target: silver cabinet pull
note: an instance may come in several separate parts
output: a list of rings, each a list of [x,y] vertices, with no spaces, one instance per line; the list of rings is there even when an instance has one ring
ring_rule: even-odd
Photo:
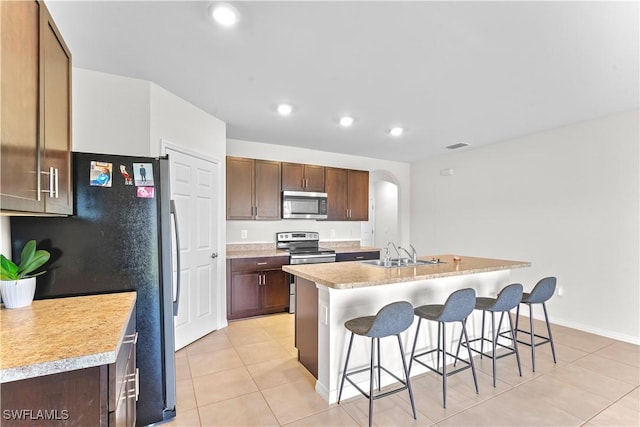
[[[48,175],[49,179],[49,189],[47,190],[41,190],[42,193],[49,193],[49,197],[52,198],[54,197],[55,183],[55,172],[53,167],[49,167],[49,172],[41,171],[41,174]]]
[[[266,265],[269,263],[265,262],[258,262],[257,265]]]
[[[54,170],[54,190],[55,198],[59,198],[59,170],[60,169],[56,168]]]
[[[218,257],[218,253],[216,252],[214,252],[211,254],[211,259],[212,257],[214,259]]]
[[[123,344],[129,344],[134,343],[132,344],[137,344],[138,336],[138,332],[136,332],[133,334],[125,335],[123,340]]]

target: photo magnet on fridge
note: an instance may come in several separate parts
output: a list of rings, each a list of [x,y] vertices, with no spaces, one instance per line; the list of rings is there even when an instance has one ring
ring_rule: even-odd
[[[153,173],[153,167],[152,163],[133,163],[133,169],[135,185],[138,186],[144,186],[148,187],[150,186],[154,186]]]
[[[112,187],[112,163],[95,161],[90,161],[90,186]]]
[[[120,165],[120,172],[121,174],[124,179],[124,184],[127,185],[133,185],[133,179],[127,170],[125,165]]]
[[[144,187],[140,186],[138,187],[137,188],[137,197],[140,198],[154,198],[154,187]]]

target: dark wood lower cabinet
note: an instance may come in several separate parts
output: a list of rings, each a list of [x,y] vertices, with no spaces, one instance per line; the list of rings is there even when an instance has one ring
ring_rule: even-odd
[[[280,269],[284,265],[288,264],[289,256],[245,258],[227,260],[227,318],[231,320],[272,313],[287,311],[289,306],[289,275]]]

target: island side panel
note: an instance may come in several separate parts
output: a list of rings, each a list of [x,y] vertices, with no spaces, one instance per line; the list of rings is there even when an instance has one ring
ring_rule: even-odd
[[[305,279],[295,276],[296,286],[295,337],[295,345],[298,350],[298,359],[314,377],[318,378],[318,290],[315,283]]]
[[[350,289],[335,289],[317,284],[318,309],[321,315],[318,321],[318,368],[316,391],[330,404],[336,402],[340,376],[343,370],[349,336],[344,327],[344,322],[352,318],[374,314],[385,305],[395,301],[408,301],[415,306],[427,304],[442,304],[454,290],[470,287],[475,289],[478,296],[495,296],[500,289],[509,283],[510,274],[509,270],[384,285]],[[397,340],[392,337],[381,340],[381,350],[383,354],[383,365],[399,376],[402,377],[402,366],[397,345]],[[350,360],[350,370],[366,366],[370,359],[369,351],[370,343],[366,338],[356,337]],[[435,322],[422,323],[417,350],[434,348],[437,334]],[[416,319],[412,326],[401,335],[406,357],[410,356],[417,324]],[[481,316],[474,312],[467,324],[471,338],[479,335]],[[458,325],[447,328],[447,341],[450,348],[455,348],[460,334]],[[345,383],[343,399],[358,395],[357,389]],[[411,372],[412,376],[424,373],[426,369],[415,363]],[[383,376],[383,387],[393,381]]]

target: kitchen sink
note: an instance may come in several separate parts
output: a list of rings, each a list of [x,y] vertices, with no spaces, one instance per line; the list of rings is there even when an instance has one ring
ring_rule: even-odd
[[[443,264],[444,262],[438,259],[428,260],[416,260],[416,262],[408,258],[393,258],[389,260],[387,265],[385,265],[384,260],[379,259],[377,260],[370,260],[362,261],[362,263],[374,266],[385,268],[410,267],[413,267],[425,265],[432,265]]]

